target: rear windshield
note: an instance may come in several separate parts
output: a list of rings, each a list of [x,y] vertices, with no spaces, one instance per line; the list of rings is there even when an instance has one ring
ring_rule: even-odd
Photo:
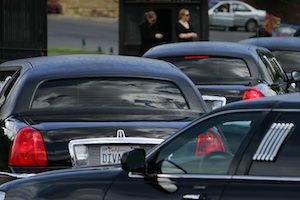
[[[278,60],[279,61],[286,72],[299,71],[300,67],[300,52],[284,51],[274,51],[273,53],[274,55]]]
[[[190,59],[189,58],[185,59],[184,58],[180,59],[173,60],[172,63],[178,67],[187,75],[192,79],[194,83],[199,84],[203,83],[206,84],[211,82],[215,84],[216,83],[226,84],[226,83],[230,84],[235,81],[245,80],[245,78],[249,78],[251,75],[246,63],[243,60],[235,58],[227,58],[209,57],[203,56],[202,58]]]
[[[189,109],[188,105],[183,95],[178,87],[173,83],[166,81],[146,79],[114,78],[103,79],[95,78],[91,78],[87,79],[76,79],[58,80],[45,82],[40,85],[35,94],[31,108],[34,109],[58,109],[65,108],[69,109],[100,108],[137,108],[160,109],[181,109],[185,110]]]

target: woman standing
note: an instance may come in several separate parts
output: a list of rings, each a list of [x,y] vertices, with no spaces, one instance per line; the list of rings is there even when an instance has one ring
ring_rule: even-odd
[[[273,35],[273,31],[278,28],[280,27],[281,19],[272,15],[268,15],[262,27],[259,29],[256,37],[272,37]]]
[[[187,42],[195,40],[198,36],[197,33],[195,33],[193,26],[189,23],[190,19],[190,14],[189,10],[185,9],[181,9],[179,12],[179,19],[177,23],[176,24],[175,29],[177,37],[178,42]]]
[[[140,25],[141,41],[140,55],[142,55],[151,48],[159,44],[162,40],[164,36],[160,33],[159,28],[156,22],[157,22],[157,16],[155,12],[154,11],[150,11],[145,13],[145,21],[144,23]]]

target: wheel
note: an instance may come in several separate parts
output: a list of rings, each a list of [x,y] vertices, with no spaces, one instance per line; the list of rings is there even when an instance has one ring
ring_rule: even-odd
[[[258,25],[256,21],[252,19],[248,21],[245,26],[246,31],[251,32],[255,32],[257,29]]]

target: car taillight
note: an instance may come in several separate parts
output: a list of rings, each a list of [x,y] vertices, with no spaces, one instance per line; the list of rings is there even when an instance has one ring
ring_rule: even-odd
[[[205,59],[209,58],[209,56],[205,56],[195,55],[192,55],[188,56],[184,56],[184,59]]]
[[[248,100],[260,98],[265,96],[258,90],[254,88],[251,89],[247,90],[244,92],[242,100]]]
[[[26,128],[21,129],[17,134],[13,142],[13,143],[10,154],[9,163],[10,166],[47,166],[48,164],[46,152],[44,142],[41,135],[39,131],[30,127],[26,127]]]
[[[205,155],[212,152],[218,151],[225,152],[225,148],[221,138],[213,129],[209,129],[205,134],[201,134],[197,137],[197,141],[195,155],[197,156],[201,155]]]

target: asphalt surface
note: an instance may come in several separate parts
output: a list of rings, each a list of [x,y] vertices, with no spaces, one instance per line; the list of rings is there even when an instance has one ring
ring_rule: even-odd
[[[108,51],[112,48],[117,52],[118,46],[118,20],[109,18],[96,18],[98,19],[90,18],[75,18],[59,16],[54,16],[50,15],[52,16],[48,16],[48,47],[69,48],[73,48],[78,49],[83,48],[89,50],[98,50],[99,46],[103,51]],[[83,39],[85,44],[83,46]]]
[[[78,18],[61,16],[49,15],[48,18],[48,47],[69,48],[73,48],[78,49],[83,48],[89,50],[97,50],[100,48],[104,51],[108,52],[112,49],[115,54],[119,53],[118,52],[118,20],[114,18]],[[210,40],[215,41],[225,41],[236,42],[243,39],[250,37],[254,33],[249,33],[242,30],[236,31],[235,32],[229,31],[225,31],[222,29],[215,29],[210,31]]]

